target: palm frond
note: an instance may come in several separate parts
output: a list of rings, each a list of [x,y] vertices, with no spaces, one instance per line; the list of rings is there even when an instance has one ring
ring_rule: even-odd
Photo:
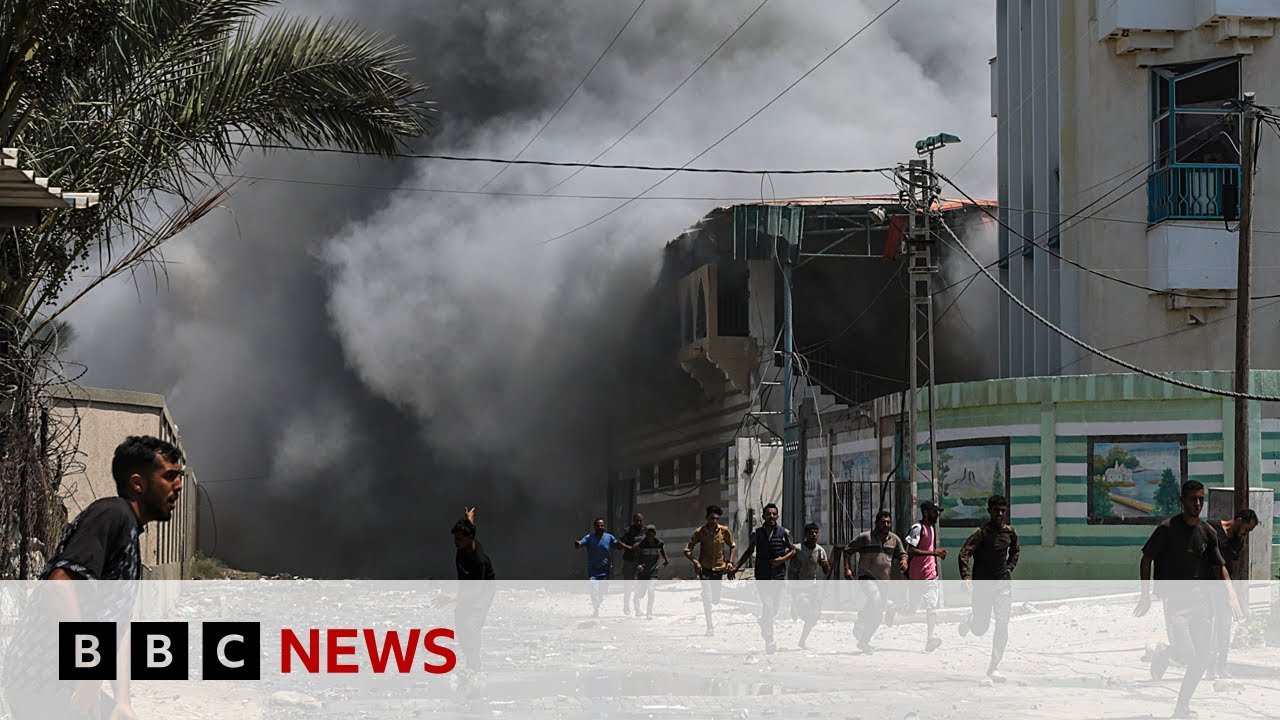
[[[93,211],[51,212],[39,228],[15,230],[0,275],[0,311],[7,317],[39,318],[42,308],[57,307],[65,283],[97,256],[101,274],[113,276],[150,258],[166,240],[208,212],[210,191],[221,197],[215,174],[235,167],[246,139],[308,146],[333,146],[365,153],[390,155],[408,138],[424,133],[433,109],[424,86],[404,74],[405,51],[350,24],[263,15],[277,0],[59,0],[67,27],[81,33],[107,33],[89,54],[83,36],[47,47],[45,70],[63,73],[54,81],[0,88],[0,131],[31,155],[30,163],[40,174],[55,177],[61,186],[100,192],[101,202]],[[31,42],[30,13],[50,0],[0,0],[0,63]],[[168,221],[156,219],[161,199],[180,208]],[[111,22],[87,30],[86,18],[98,10]],[[173,216],[190,219],[173,225]]]

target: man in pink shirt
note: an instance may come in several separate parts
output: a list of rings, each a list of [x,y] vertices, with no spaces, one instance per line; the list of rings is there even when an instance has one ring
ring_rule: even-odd
[[[938,561],[946,558],[947,550],[938,548],[937,525],[941,510],[931,499],[920,502],[921,520],[912,526],[906,539],[908,562],[908,577],[911,582],[911,607],[913,613],[924,611],[926,615],[928,636],[925,648],[926,652],[934,652],[941,644],[941,639],[935,636],[936,612],[940,604],[940,592],[938,576]]]

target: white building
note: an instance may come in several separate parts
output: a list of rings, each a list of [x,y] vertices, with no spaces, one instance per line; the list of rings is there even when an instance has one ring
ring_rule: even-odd
[[[1000,279],[1038,312],[1097,347],[1154,370],[1230,370],[1233,358],[1237,244],[1236,222],[1228,217],[1240,182],[1240,122],[1230,103],[1253,91],[1259,105],[1280,105],[1280,39],[1275,39],[1280,0],[997,0],[997,56],[992,62],[992,113],[998,118],[999,196],[1001,218],[1017,232],[1000,231]],[[1280,368],[1280,272],[1280,207],[1270,200],[1280,188],[1280,135],[1264,126],[1260,147],[1254,210],[1254,296],[1277,296],[1254,302],[1254,367]],[[1002,377],[1113,372],[1119,368],[1070,344],[1002,297],[1000,312]],[[1024,240],[1028,237],[1089,268],[1145,287],[1138,288],[1085,272]],[[1181,298],[1169,291],[1208,297]]]

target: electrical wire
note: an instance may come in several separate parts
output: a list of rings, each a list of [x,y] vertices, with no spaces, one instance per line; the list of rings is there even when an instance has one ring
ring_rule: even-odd
[[[451,188],[444,188],[409,186],[392,186],[310,180],[269,176],[220,174],[224,177],[240,180],[274,182],[329,187],[436,194],[450,194],[486,196],[540,198],[559,199],[611,200],[630,199],[630,196],[573,194],[552,194],[506,191],[480,191]],[[700,196],[649,196],[638,199],[645,201],[697,201],[721,203],[726,202],[753,202],[756,198],[743,196],[736,197]]]
[[[589,163],[595,163],[628,137],[646,121],[680,90],[714,57],[719,53],[722,48],[736,36],[757,13],[767,4],[769,0],[763,0],[706,58],[674,88],[621,136],[590,160]],[[589,164],[576,170],[568,176],[548,188],[545,192],[550,193],[578,175]]]
[[[619,39],[648,0],[641,0],[623,25],[570,93],[554,112],[516,155],[516,159],[520,158],[556,118],[581,88]],[[495,181],[510,167],[511,163],[508,163],[478,189],[483,190]]]
[[[992,275],[943,220],[938,221],[956,244],[993,284],[1007,297],[1033,318],[1052,331],[1075,344],[1086,351],[1131,371],[1168,384],[1203,393],[1224,397],[1269,402],[1280,402],[1280,396],[1263,395],[1222,390],[1177,379],[1145,368],[1117,357],[1091,345],[1054,324],[1033,309]]]
[[[1039,250],[1044,252],[1085,272],[1107,280],[1155,294],[1160,294],[1193,299],[1219,299],[1214,297],[1192,293],[1185,293],[1173,290],[1160,290],[1091,268],[1027,237],[1015,230],[984,207],[979,205],[979,209],[1009,232]],[[977,203],[968,194],[947,177],[939,173],[938,176],[972,202]],[[1280,294],[1251,296],[1249,300],[1262,300],[1280,298]]]
[[[1202,327],[1234,318],[1237,313],[1231,312],[1198,325],[1191,325],[1175,330],[1157,335],[1104,348],[1107,352],[1139,345],[1186,332],[1190,332]],[[1059,366],[1056,374],[1060,374],[1066,369],[1084,360],[1086,356],[1083,355],[1068,363]],[[1252,307],[1252,310],[1257,311],[1280,304],[1280,299]]]
[[[196,486],[198,493],[203,491],[205,499],[209,502],[210,515],[213,531],[213,545],[208,555],[215,556],[218,543],[218,533],[216,521],[216,514],[213,501],[207,490],[203,486],[203,482],[197,482]]]
[[[905,268],[905,264],[899,264],[898,268],[893,272],[873,298],[864,308],[862,312],[858,315],[840,331],[829,337],[811,344],[802,349],[803,352],[810,352],[830,344],[853,328],[866,316],[889,287]]]
[[[673,171],[632,198],[616,206],[602,215],[560,234],[538,243],[547,244],[571,235],[599,223],[626,207],[632,202],[654,190],[675,175],[710,152],[766,110],[863,33],[882,17],[899,4],[903,0],[893,0],[888,6],[856,32],[833,50],[774,97],[678,169]]]
[[[1080,217],[1086,212],[1115,192],[1154,166],[1164,158],[1195,138],[1225,122],[1225,117],[1193,133],[1140,167],[1132,174],[1115,187],[1101,195],[1072,214],[1030,240],[1034,244],[1039,240],[1054,233],[1065,232],[1067,223],[1078,218],[1082,221],[1096,218],[1096,216],[1138,190],[1146,187],[1146,182],[1140,183],[1089,215]],[[1008,252],[985,266],[988,270],[1023,250],[1020,248],[1011,248]],[[938,294],[945,292],[958,285],[971,280],[979,274],[976,272],[967,278],[955,282],[941,289]],[[1199,149],[1213,139],[1207,137],[1195,150]],[[971,198],[970,203],[979,204]]]
[[[765,174],[792,175],[856,174],[883,173],[894,169],[890,167],[863,168],[773,169],[714,168],[688,167],[693,161],[680,166],[671,166],[632,164],[613,164],[590,162],[535,160],[428,153],[404,153],[389,156],[394,158],[425,159],[458,162],[594,169],[706,174],[760,175]],[[367,153],[339,148],[310,148],[279,144],[259,143],[238,143],[243,147],[254,149],[298,151],[317,153],[368,156]],[[563,197],[549,192],[533,194],[548,197]],[[470,191],[475,194],[489,194],[478,191]]]

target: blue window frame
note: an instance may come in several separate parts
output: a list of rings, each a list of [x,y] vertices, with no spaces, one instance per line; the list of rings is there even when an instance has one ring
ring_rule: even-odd
[[[1238,109],[1232,102],[1240,98],[1240,62],[1238,57],[1201,63],[1153,68],[1151,90],[1152,120],[1151,140],[1153,160],[1149,183],[1149,222],[1153,224],[1170,219],[1222,219],[1223,200],[1226,193],[1238,193],[1240,169],[1240,119]]]

